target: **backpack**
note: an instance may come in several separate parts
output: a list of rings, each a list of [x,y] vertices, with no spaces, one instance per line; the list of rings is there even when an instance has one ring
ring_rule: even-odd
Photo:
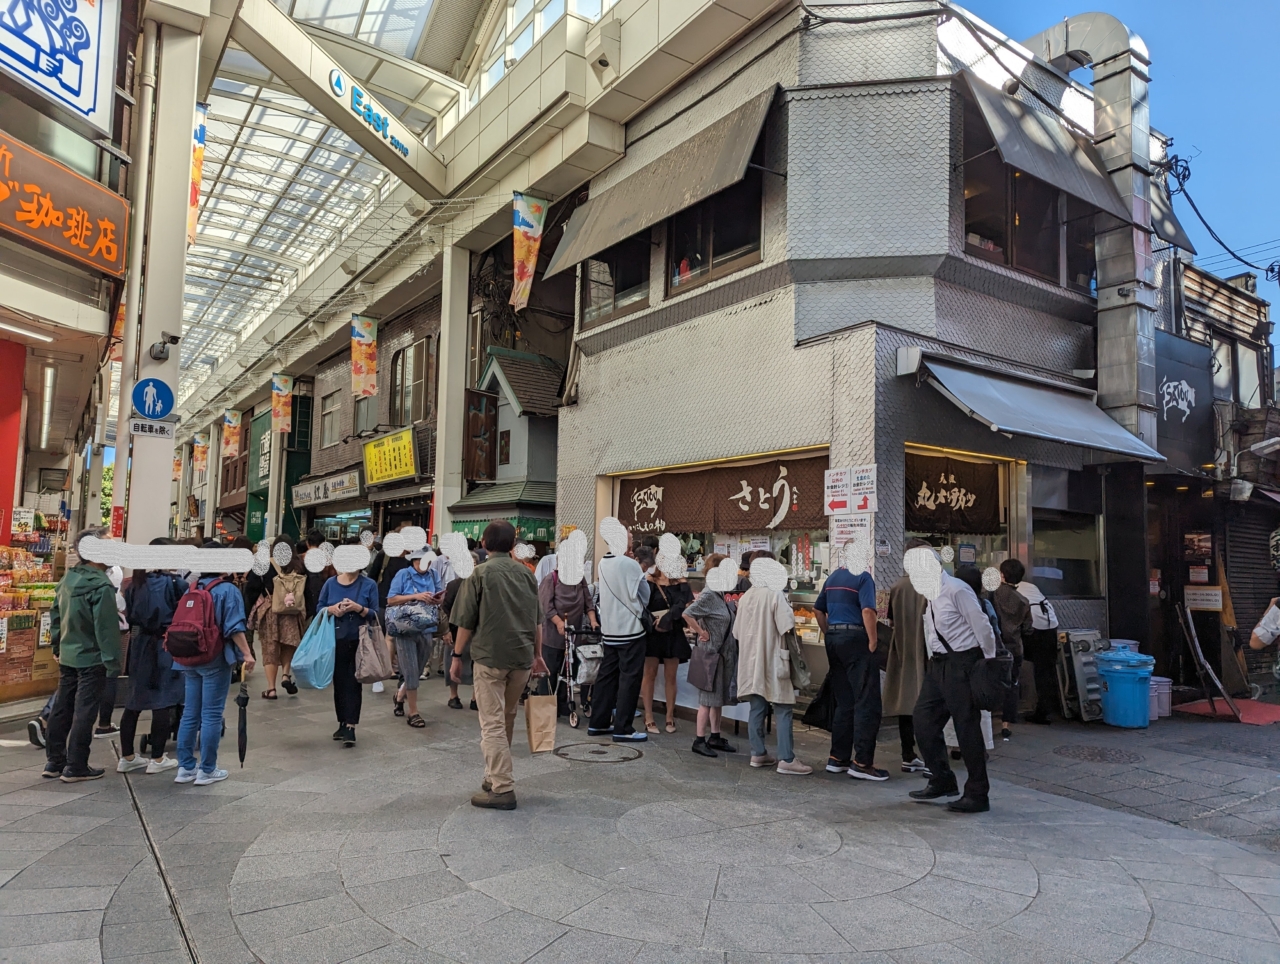
[[[294,614],[301,615],[305,613],[305,592],[307,580],[305,574],[284,573],[279,566],[273,562],[276,573],[271,600],[271,610],[273,614]]]
[[[215,579],[204,588],[192,587],[180,599],[172,621],[165,635],[165,648],[179,665],[189,667],[207,665],[222,653],[225,641],[217,619],[216,607],[210,590],[225,580]]]

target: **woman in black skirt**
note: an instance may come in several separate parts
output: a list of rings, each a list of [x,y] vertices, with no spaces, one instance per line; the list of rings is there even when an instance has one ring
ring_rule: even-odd
[[[676,733],[675,714],[678,664],[689,661],[691,650],[684,628],[683,611],[693,600],[692,591],[687,582],[687,565],[676,537],[664,534],[654,566],[648,577],[650,581],[649,609],[654,615],[655,628],[647,634],[646,657],[641,691],[646,730],[650,734],[659,733],[653,714],[653,703],[658,666],[663,665],[666,702],[666,733]]]

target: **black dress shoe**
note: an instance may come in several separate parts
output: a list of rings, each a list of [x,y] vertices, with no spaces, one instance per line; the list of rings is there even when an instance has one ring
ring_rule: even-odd
[[[952,796],[959,796],[960,792],[958,786],[954,781],[949,784],[937,784],[931,781],[922,789],[909,792],[909,797],[916,800],[930,800]]]
[[[719,755],[708,744],[705,738],[699,737],[694,740],[691,748],[693,753],[706,757],[716,757]]]
[[[957,800],[950,802],[946,806],[949,811],[959,813],[980,813],[990,811],[989,799],[964,796]]]
[[[727,753],[736,753],[736,747],[730,743],[720,734],[711,734],[706,741],[708,746],[715,750]]]

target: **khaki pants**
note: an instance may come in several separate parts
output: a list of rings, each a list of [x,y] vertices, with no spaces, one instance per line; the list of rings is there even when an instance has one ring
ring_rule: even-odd
[[[530,675],[530,669],[496,669],[477,663],[473,667],[474,679],[473,690],[477,705],[481,732],[481,747],[485,760],[486,776],[494,793],[504,793],[514,790],[512,766],[511,743],[520,698]]]

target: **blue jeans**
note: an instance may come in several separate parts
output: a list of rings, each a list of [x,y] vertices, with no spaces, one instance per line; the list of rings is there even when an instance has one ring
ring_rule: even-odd
[[[211,774],[216,768],[218,749],[221,737],[225,705],[233,668],[222,658],[217,658],[206,666],[184,668],[185,692],[184,710],[178,733],[178,763],[184,769],[190,771],[196,769],[195,746],[197,733],[200,737],[201,751],[200,769]]]
[[[765,721],[770,703],[763,697],[753,694],[748,697],[750,704],[750,711],[748,731],[752,754],[756,756],[766,756],[765,733]],[[794,759],[792,723],[793,719],[793,704],[773,704],[774,718],[774,726],[777,736],[777,755],[779,760],[789,762]]]

